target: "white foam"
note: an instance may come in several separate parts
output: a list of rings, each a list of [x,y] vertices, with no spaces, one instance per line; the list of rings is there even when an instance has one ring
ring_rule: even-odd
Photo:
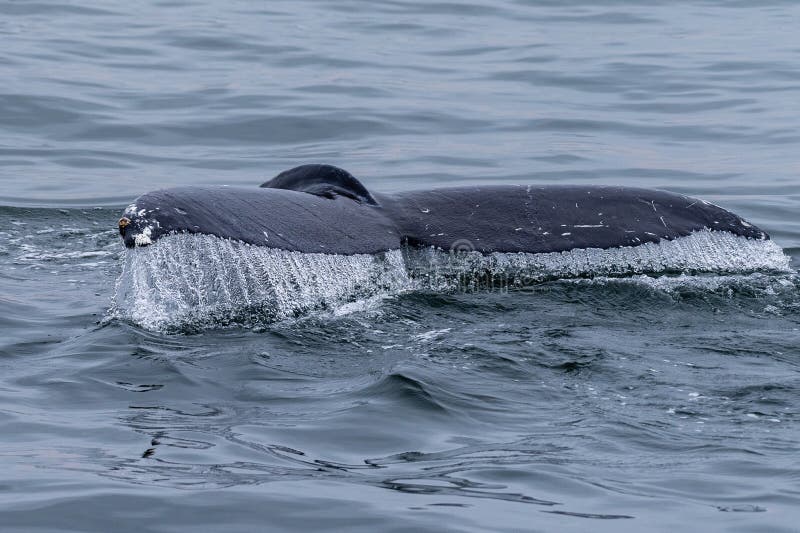
[[[692,275],[682,274],[675,276],[656,276],[641,274],[624,277],[608,277],[600,276],[592,278],[583,278],[564,280],[572,283],[592,285],[621,285],[625,284],[643,287],[668,294],[680,294],[686,291],[707,293],[722,291],[729,296],[744,291],[762,296],[774,296],[783,291],[794,293],[800,280],[796,273],[770,274],[756,272],[745,274],[736,274]]]
[[[757,272],[791,272],[790,259],[777,244],[770,240],[758,240],[737,236],[730,233],[703,230],[671,241],[663,240],[657,243],[647,243],[633,247],[622,247],[606,249],[590,248],[548,253],[494,253],[486,256],[478,252],[448,254],[432,249],[406,251],[406,261],[414,277],[423,279],[429,287],[443,289],[478,289],[485,286],[520,286],[555,279],[676,273],[693,274],[698,273],[737,274]]]
[[[205,235],[178,234],[162,238],[155,245],[127,250],[123,256],[123,268],[117,284],[112,313],[148,329],[162,330],[169,327],[240,324],[284,319],[316,309],[337,307],[352,301],[398,290],[409,285],[400,250],[374,255],[338,255],[293,252],[261,247]]]
[[[262,323],[297,316],[316,309],[349,310],[352,303],[410,289],[446,290],[478,290],[488,287],[514,287],[553,279],[572,278],[594,278],[673,273],[746,274],[756,272],[792,272],[789,258],[773,241],[749,239],[722,232],[700,231],[689,236],[670,241],[609,249],[581,249],[551,253],[497,253],[486,255],[476,252],[449,253],[436,249],[404,249],[373,255],[340,255],[292,252],[256,246],[206,235],[181,234],[164,237],[153,245],[126,250],[111,313],[147,328],[161,330],[171,327]]]

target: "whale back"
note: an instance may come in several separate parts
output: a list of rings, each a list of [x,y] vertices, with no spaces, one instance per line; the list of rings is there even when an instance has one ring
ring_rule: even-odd
[[[378,203],[362,183],[345,170],[331,165],[319,164],[306,164],[282,172],[272,179],[264,183],[259,187],[298,191],[332,199],[339,195],[363,203],[375,205]]]

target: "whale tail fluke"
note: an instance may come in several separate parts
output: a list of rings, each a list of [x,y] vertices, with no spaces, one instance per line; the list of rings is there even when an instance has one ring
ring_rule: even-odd
[[[307,193],[326,198],[333,198],[337,196],[347,197],[361,203],[377,205],[376,201],[363,184],[347,171],[331,165],[321,164],[306,164],[282,172],[267,182],[263,183],[260,187],[290,190]]]

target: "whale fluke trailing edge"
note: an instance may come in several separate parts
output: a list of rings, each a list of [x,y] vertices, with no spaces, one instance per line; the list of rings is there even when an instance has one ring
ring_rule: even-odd
[[[470,250],[488,254],[499,252],[547,253],[580,249],[630,247],[678,239],[700,231],[723,232],[750,239],[767,240],[769,235],[754,225],[717,205],[676,193],[632,187],[571,185],[478,185],[384,194],[372,193],[346,170],[328,165],[305,165],[285,171],[258,187],[194,186],[158,190],[141,195],[125,210],[118,227],[126,247],[149,246],[164,237],[175,233],[206,234],[264,247],[300,252],[350,255],[378,253],[408,247],[431,247],[447,250]]]

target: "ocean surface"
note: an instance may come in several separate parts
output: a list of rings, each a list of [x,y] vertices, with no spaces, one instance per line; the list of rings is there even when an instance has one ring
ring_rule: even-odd
[[[349,170],[372,191],[388,192],[463,184],[615,184],[658,188],[696,196],[728,208],[767,231],[797,267],[800,251],[800,3],[790,0],[348,1],[0,1],[0,532],[351,531],[678,531],[797,532],[800,522],[800,278],[790,272],[550,279],[515,287],[384,288],[340,305],[325,305],[325,291],[350,274],[323,276],[320,264],[304,265],[314,280],[296,313],[278,317],[245,309],[184,320],[135,320],[117,311],[127,258],[115,227],[123,208],[140,194],[161,187],[197,184],[255,186],[283,170],[304,163],[331,163]]]

